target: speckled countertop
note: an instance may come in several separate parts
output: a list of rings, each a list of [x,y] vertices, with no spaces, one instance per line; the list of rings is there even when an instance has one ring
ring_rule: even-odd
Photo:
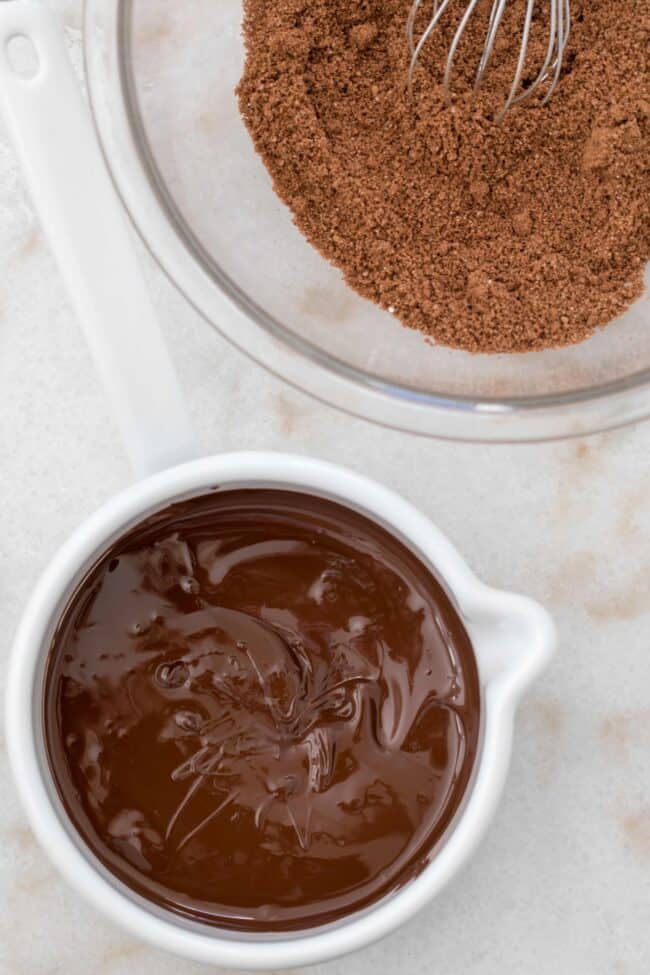
[[[502,805],[476,857],[448,889],[404,929],[363,953],[309,970],[320,975],[421,975],[648,975],[650,963],[650,424],[570,443],[529,447],[454,445],[416,439],[353,420],[288,389],[214,335],[144,256],[152,291],[205,451],[267,447],[315,454],[357,468],[395,488],[433,517],[488,582],[531,594],[549,605],[559,625],[561,644],[556,660],[522,707],[517,720],[513,762]],[[102,391],[23,186],[13,153],[0,129],[0,503],[1,507],[0,560],[1,653],[6,657],[18,618],[38,575],[62,541],[82,519],[131,477]],[[29,831],[11,781],[4,742],[0,736],[0,975],[133,975],[154,969],[158,975],[188,975],[206,970],[165,956],[127,937],[103,920],[60,880]],[[78,2],[57,0],[73,33],[79,26]]]

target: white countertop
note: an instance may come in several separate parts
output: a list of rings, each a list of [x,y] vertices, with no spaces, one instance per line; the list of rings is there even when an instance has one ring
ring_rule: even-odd
[[[511,771],[502,804],[480,850],[456,881],[403,930],[360,954],[309,970],[320,975],[429,975],[648,975],[650,958],[650,424],[570,443],[536,446],[469,446],[426,441],[350,419],[284,386],[225,343],[206,326],[143,254],[156,303],[205,451],[263,447],[314,454],[354,467],[392,486],[432,516],[487,582],[531,594],[549,606],[559,626],[561,643],[555,662],[519,710]],[[82,519],[130,479],[129,469],[98,380],[23,185],[13,154],[0,128],[0,503],[1,507],[0,562],[1,651],[6,658],[17,621],[35,581],[54,551]],[[206,969],[165,956],[127,937],[98,916],[55,873],[29,831],[11,781],[4,740],[0,737],[0,975],[134,975],[154,969],[157,975],[189,975]],[[78,0],[57,0],[72,31],[79,26]]]

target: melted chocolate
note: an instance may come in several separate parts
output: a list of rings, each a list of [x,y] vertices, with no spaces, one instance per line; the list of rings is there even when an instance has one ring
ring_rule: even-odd
[[[246,489],[215,493],[175,504],[141,523],[106,552],[79,585],[63,614],[48,659],[44,721],[50,766],[66,811],[91,850],[114,875],[147,899],[183,915],[219,926],[250,930],[294,929],[324,923],[368,905],[413,876],[434,852],[463,798],[477,753],[479,729],[479,687],[472,647],[459,617],[434,575],[401,543],[371,521],[332,502],[292,492]]]

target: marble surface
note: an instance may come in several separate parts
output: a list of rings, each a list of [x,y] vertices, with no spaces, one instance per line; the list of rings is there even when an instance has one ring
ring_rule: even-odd
[[[391,485],[432,516],[488,582],[532,594],[552,608],[562,640],[554,663],[519,710],[511,771],[500,809],[479,851],[455,882],[404,929],[362,953],[308,970],[315,975],[391,975],[398,968],[405,975],[521,975],[646,975],[650,967],[650,424],[574,442],[527,447],[454,445],[421,440],[352,420],[283,386],[212,333],[143,254],[150,285],[205,451],[263,447],[311,453],[354,467]],[[0,128],[0,511],[0,561],[1,653],[6,658],[21,610],[49,557],[78,523],[131,477],[101,389],[5,135]],[[130,975],[155,969],[158,975],[197,975],[205,969],[151,950],[108,924],[60,880],[29,831],[11,781],[4,742],[0,741],[0,975]],[[79,11],[76,0],[58,0],[76,46]]]

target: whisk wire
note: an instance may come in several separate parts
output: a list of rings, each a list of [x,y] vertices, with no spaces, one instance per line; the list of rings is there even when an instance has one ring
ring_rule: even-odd
[[[506,6],[507,0],[494,0],[490,13],[485,44],[483,48],[475,81],[475,89],[477,89],[481,84],[492,54],[496,37]]]
[[[537,4],[536,0],[527,0],[515,73],[503,105],[494,120],[500,123],[512,107],[528,99],[544,85],[549,83],[541,104],[547,104],[558,86],[571,27],[570,0],[546,0],[549,6],[548,42],[542,64],[531,82],[522,84],[527,63],[534,16]],[[407,20],[406,31],[410,56],[408,83],[410,88],[423,49],[436,29],[450,4],[450,0],[433,0],[430,18],[420,36],[416,37],[416,21],[423,5],[423,0],[413,0]],[[488,17],[485,42],[481,51],[474,84],[475,91],[481,86],[493,54],[497,37],[509,0],[493,0]],[[459,22],[448,50],[443,77],[443,86],[446,102],[451,102],[453,72],[458,50],[469,23],[481,0],[469,0]]]
[[[558,37],[557,32],[558,4],[558,0],[551,0],[550,8],[549,39],[545,58],[539,71],[532,83],[528,86],[514,99],[513,103],[520,103],[530,96],[546,79],[550,71],[554,70],[554,63],[553,59],[555,52]],[[544,103],[549,96],[547,93]]]
[[[461,39],[464,33],[468,23],[475,10],[479,0],[471,0],[461,20],[456,31],[450,47],[446,64],[443,83],[445,96],[448,102],[450,97],[451,83],[451,78],[455,56]]]
[[[526,10],[518,59],[514,78],[509,92],[504,105],[496,117],[496,122],[498,123],[503,120],[509,109],[515,100],[520,84],[525,65],[533,13],[535,4],[535,0],[527,0]],[[527,90],[526,94],[527,98],[531,94],[531,90]]]
[[[417,13],[421,4],[422,0],[415,0],[413,6],[417,8],[413,16],[413,22],[411,26],[411,38],[413,45],[411,59],[408,76],[409,86],[412,82],[413,75],[419,59],[420,54],[432,34],[436,28],[450,1],[451,0],[440,0],[440,6],[434,5],[435,12],[426,28],[417,43],[414,43],[414,26]]]
[[[556,56],[554,76],[549,89],[542,104],[546,104],[554,92],[559,82],[564,56],[564,52],[569,38],[571,25],[570,0],[557,0],[558,4],[557,54]]]

